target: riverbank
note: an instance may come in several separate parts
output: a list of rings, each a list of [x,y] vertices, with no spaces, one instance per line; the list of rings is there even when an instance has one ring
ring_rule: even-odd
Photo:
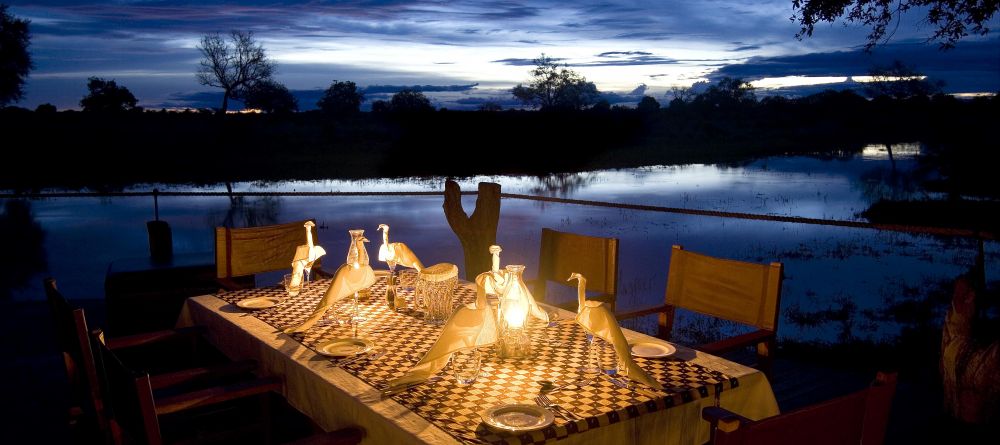
[[[215,184],[226,182],[411,177],[465,177],[482,174],[543,175],[614,168],[701,163],[738,163],[766,156],[812,153],[840,154],[856,152],[869,143],[923,142],[934,152],[932,168],[945,172],[943,177],[924,178],[940,190],[1000,196],[985,170],[994,158],[990,117],[1000,114],[997,98],[973,101],[841,101],[835,96],[816,102],[774,100],[739,108],[672,107],[645,113],[629,109],[597,110],[568,113],[517,111],[490,112],[362,113],[346,116],[328,116],[313,111],[284,116],[148,112],[109,115],[75,112],[41,113],[15,109],[1,109],[0,130],[6,137],[6,166],[0,180],[0,190],[31,190],[50,188],[113,190],[142,183]]]

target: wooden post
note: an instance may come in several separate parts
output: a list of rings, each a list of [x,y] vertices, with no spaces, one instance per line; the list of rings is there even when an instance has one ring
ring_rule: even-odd
[[[490,245],[496,244],[496,238],[500,208],[500,192],[501,188],[499,184],[483,182],[479,183],[478,194],[475,210],[470,218],[462,206],[460,186],[455,181],[447,180],[445,187],[445,196],[443,206],[446,218],[451,228],[459,239],[463,248],[465,260],[464,274],[467,280],[473,279],[480,273],[491,269],[491,257],[488,250]]]

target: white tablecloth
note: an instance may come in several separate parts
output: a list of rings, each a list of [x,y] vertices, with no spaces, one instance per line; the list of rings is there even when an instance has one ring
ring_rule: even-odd
[[[212,295],[205,295],[187,299],[178,321],[178,326],[202,325],[207,327],[210,342],[231,359],[256,359],[262,374],[282,377],[285,382],[283,394],[291,405],[310,417],[321,427],[328,431],[352,425],[360,425],[368,431],[364,443],[379,444],[422,443],[431,444],[459,444],[455,438],[391,399],[380,399],[377,390],[344,370],[331,366],[329,360],[248,313]],[[558,444],[702,444],[708,440],[708,423],[701,419],[701,408],[715,404],[714,397],[700,399],[678,406],[571,435]],[[738,378],[739,387],[721,393],[721,406],[752,419],[758,419],[778,414],[778,406],[768,381],[761,371],[675,344],[677,351],[675,356]],[[624,330],[629,340],[662,341],[636,332]],[[565,318],[573,318],[573,313],[564,313]]]

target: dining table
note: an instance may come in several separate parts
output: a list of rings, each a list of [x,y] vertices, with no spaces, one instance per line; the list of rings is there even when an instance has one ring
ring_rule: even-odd
[[[387,396],[386,383],[401,376],[427,352],[441,333],[442,325],[426,322],[418,308],[413,308],[415,273],[400,273],[398,292],[408,300],[408,308],[392,308],[384,298],[386,282],[384,270],[370,288],[355,298],[346,298],[329,309],[323,319],[305,332],[286,334],[283,328],[299,324],[311,314],[330,283],[327,278],[307,282],[297,296],[289,297],[282,286],[267,286],[192,297],[185,302],[176,325],[180,326],[204,325],[209,342],[232,360],[255,359],[261,374],[283,378],[283,395],[290,405],[312,419],[320,428],[329,431],[357,424],[366,430],[365,444],[546,444],[702,444],[709,440],[709,423],[701,418],[702,408],[717,405],[755,420],[779,414],[778,405],[766,376],[756,369],[628,329],[621,329],[629,343],[665,353],[633,359],[664,386],[662,391],[582,372],[588,363],[588,334],[575,320],[575,313],[540,303],[551,316],[548,322],[536,320],[527,326],[533,353],[524,359],[502,359],[489,347],[482,347],[481,373],[471,385],[457,382],[450,364],[426,382]],[[543,393],[573,416],[556,416],[542,427],[508,432],[484,423],[483,413],[504,405],[536,405],[536,396]],[[363,339],[362,344],[378,347],[379,353],[356,357],[353,361],[330,356],[327,345],[345,339]],[[462,281],[453,292],[454,306],[476,302],[476,286]],[[267,304],[247,305],[251,298]]]

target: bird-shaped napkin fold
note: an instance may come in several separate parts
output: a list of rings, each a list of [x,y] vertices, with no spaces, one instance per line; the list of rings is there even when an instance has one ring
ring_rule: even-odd
[[[297,246],[295,254],[291,263],[292,271],[291,286],[296,287],[301,286],[305,269],[312,269],[314,262],[326,254],[325,249],[319,245],[315,245],[313,240],[312,229],[316,224],[311,221],[306,221],[304,225],[306,232],[307,244]]]
[[[389,382],[385,392],[389,393],[425,381],[445,367],[453,353],[467,349],[491,345],[497,341],[497,329],[495,316],[487,301],[485,294],[479,294],[475,302],[461,307],[451,316],[445,324],[441,334],[434,344],[422,358],[402,376]]]
[[[612,344],[617,358],[618,368],[625,371],[629,379],[638,382],[655,389],[663,390],[662,384],[653,378],[632,359],[630,348],[626,339],[614,315],[605,304],[597,301],[587,301],[585,297],[586,278],[578,273],[573,273],[567,281],[578,279],[578,312],[576,320],[587,332]]]
[[[359,253],[357,262],[347,263],[340,266],[334,274],[329,287],[309,318],[299,325],[285,328],[284,333],[303,332],[310,328],[324,316],[327,310],[337,302],[363,289],[370,287],[377,281],[373,270],[369,264],[368,256],[363,243],[369,241],[363,237],[358,237],[355,247]]]
[[[390,263],[390,269],[396,264],[406,267],[412,268],[418,271],[424,270],[424,266],[415,254],[405,243],[399,242],[389,243],[389,226],[386,224],[380,224],[378,229],[383,231],[382,236],[382,244],[379,249],[378,257],[379,261]]]

